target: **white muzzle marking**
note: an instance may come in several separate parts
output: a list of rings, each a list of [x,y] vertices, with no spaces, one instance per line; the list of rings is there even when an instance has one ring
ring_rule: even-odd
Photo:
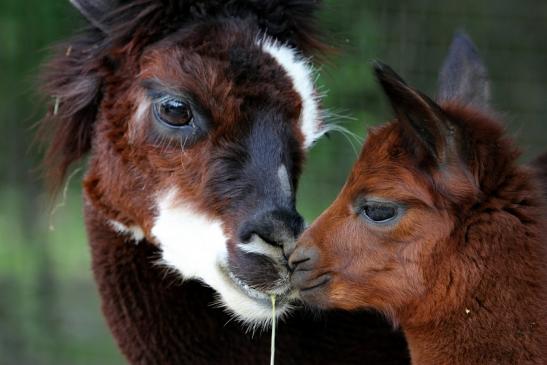
[[[177,198],[177,191],[173,189],[161,195],[157,201],[158,213],[151,232],[157,240],[162,251],[161,262],[181,274],[184,279],[198,279],[218,292],[220,296],[220,303],[236,316],[240,320],[253,326],[269,323],[271,315],[271,309],[268,304],[270,299],[268,295],[257,291],[247,286],[229,273],[228,264],[227,237],[224,233],[221,222],[210,218],[203,214],[199,213],[189,205],[180,202]],[[282,315],[286,308],[278,314]]]

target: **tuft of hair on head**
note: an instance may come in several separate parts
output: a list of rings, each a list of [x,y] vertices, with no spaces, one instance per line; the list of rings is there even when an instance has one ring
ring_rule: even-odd
[[[37,135],[38,141],[47,147],[43,161],[42,167],[48,189],[54,198],[59,192],[71,165],[84,157],[91,147],[91,142],[94,124],[101,99],[101,85],[102,81],[99,72],[103,60],[101,54],[103,50],[101,33],[97,31],[90,31],[88,34],[76,37],[70,41],[59,45],[55,49],[56,56],[52,57],[48,63],[43,66],[39,81],[42,94],[48,96],[51,101],[49,110],[40,123]]]
[[[316,15],[321,6],[321,0],[137,0],[133,1],[113,0],[69,0],[88,21],[90,25],[102,31],[110,37],[119,41],[123,41],[137,33],[141,35],[145,34],[154,39],[164,36],[177,30],[184,25],[197,21],[206,21],[223,18],[234,18],[244,20],[250,20],[257,24],[262,32],[283,43],[299,49],[306,54],[311,54],[326,49],[317,26]]]
[[[438,93],[437,100],[441,102],[454,101],[480,108],[487,109],[490,101],[490,85],[487,70],[471,38],[463,31],[457,31],[454,36],[448,54],[445,59],[439,74],[438,83]]]

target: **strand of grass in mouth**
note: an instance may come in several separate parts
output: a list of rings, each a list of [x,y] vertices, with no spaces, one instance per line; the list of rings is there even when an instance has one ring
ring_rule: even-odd
[[[271,294],[272,312],[272,327],[271,344],[271,348],[270,365],[274,365],[275,353],[275,346],[276,326],[276,309],[275,304],[276,298],[275,294]]]

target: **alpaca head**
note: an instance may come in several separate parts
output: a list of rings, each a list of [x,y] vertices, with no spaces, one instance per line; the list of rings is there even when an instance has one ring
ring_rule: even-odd
[[[281,314],[287,310],[292,297],[285,254],[302,230],[302,219],[295,208],[295,191],[306,151],[325,131],[314,86],[312,66],[305,57],[321,47],[313,30],[313,15],[318,1],[150,1],[118,2],[73,0],[74,5],[90,20],[91,29],[64,44],[46,70],[46,91],[57,100],[54,110],[43,124],[52,139],[47,159],[53,181],[59,184],[70,164],[90,152],[89,164],[84,183],[86,201],[104,216],[110,227],[131,241],[145,240],[161,248],[159,262],[180,273],[183,278],[201,280],[219,293],[219,302],[245,321],[261,322],[270,316],[270,294],[277,295]]]
[[[450,275],[445,276],[442,268],[458,269],[457,256],[462,236],[473,233],[458,229],[492,193],[512,170],[516,155],[512,145],[502,137],[502,126],[479,110],[478,104],[485,103],[488,94],[482,67],[469,40],[460,35],[456,39],[442,73],[441,92],[444,102],[440,105],[407,84],[389,67],[379,63],[374,66],[377,79],[395,111],[396,119],[370,131],[362,151],[343,189],[336,200],[304,233],[289,260],[293,270],[292,280],[303,300],[313,305],[351,309],[368,307],[380,310],[393,319],[400,319],[409,308],[419,308],[421,303],[439,293],[438,289],[450,281]],[[473,277],[470,271],[466,277]]]

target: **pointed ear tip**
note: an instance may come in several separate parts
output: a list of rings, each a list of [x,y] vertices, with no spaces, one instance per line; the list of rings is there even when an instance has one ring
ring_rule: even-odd
[[[468,33],[463,30],[457,30],[454,34],[452,42],[452,48],[464,48],[473,52],[477,53],[477,49],[476,46],[471,38],[468,34]]]
[[[72,6],[78,8],[79,10],[80,4],[79,6],[78,0],[69,0],[69,2]]]
[[[85,18],[95,27],[101,30],[102,32],[107,33],[108,31],[107,27],[103,22],[105,15],[114,10],[119,4],[119,0],[69,0],[69,3]]]
[[[385,80],[387,76],[393,72],[390,67],[386,64],[378,60],[373,60],[372,63],[373,71],[376,77],[379,81]]]
[[[69,0],[69,3],[76,8],[81,11],[84,10],[92,5],[93,5],[93,3],[89,1],[77,0]]]
[[[453,38],[456,39],[461,38],[465,39],[469,39],[469,35],[468,34],[464,28],[459,28],[454,31],[454,33]]]
[[[379,60],[375,59],[374,59],[370,61],[370,62],[375,72],[380,71],[384,68],[385,64]]]
[[[405,81],[388,65],[375,59],[372,63],[374,74],[377,80],[385,89],[388,84],[393,86],[398,85],[406,85]]]

